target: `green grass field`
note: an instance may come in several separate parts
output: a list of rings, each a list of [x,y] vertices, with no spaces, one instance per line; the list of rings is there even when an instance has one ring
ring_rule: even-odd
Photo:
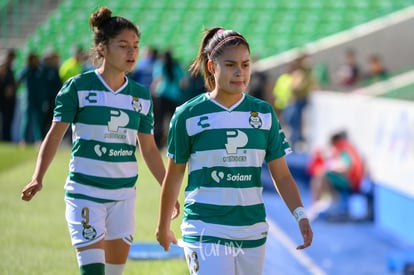
[[[39,274],[43,275],[50,274],[56,275],[65,274],[79,274],[74,250],[71,245],[64,215],[64,196],[63,187],[67,173],[70,154],[70,148],[61,147],[44,180],[43,190],[30,202],[25,202],[20,199],[20,191],[30,180],[35,164],[37,148],[29,147],[22,149],[16,145],[0,144],[0,219],[1,223],[0,232],[0,274]],[[158,213],[160,188],[151,175],[142,159],[138,156],[140,176],[137,185],[137,209],[135,241],[156,242],[154,235]],[[173,260],[152,260],[146,261],[128,260],[124,274],[139,275],[159,275],[163,274],[174,275],[188,274],[184,259],[175,259]],[[173,228],[178,239],[180,235],[179,225],[181,221],[181,216],[173,222]]]

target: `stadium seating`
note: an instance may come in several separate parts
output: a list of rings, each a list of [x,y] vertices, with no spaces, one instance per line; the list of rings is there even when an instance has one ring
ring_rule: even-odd
[[[219,0],[203,1],[183,0],[179,1],[165,0],[152,1],[148,0],[137,1],[133,0],[114,1],[82,0],[63,0],[50,18],[39,27],[36,32],[31,35],[23,49],[23,55],[32,49],[42,54],[46,49],[55,48],[64,59],[71,55],[74,46],[81,43],[86,49],[90,47],[92,33],[88,27],[88,16],[101,5],[110,7],[116,15],[122,15],[136,23],[142,30],[141,47],[148,45],[155,45],[161,49],[171,47],[174,51],[176,56],[184,63],[189,63],[196,54],[203,29],[214,26],[222,26],[229,29],[234,29],[244,34],[251,45],[252,55],[262,58],[277,54],[292,48],[303,46],[307,43],[337,32],[341,31],[411,5],[412,0],[369,0],[365,1],[355,0],[344,1],[328,0],[303,1],[299,0],[265,0],[258,2],[250,0],[233,0],[225,1]]]
[[[4,8],[9,4],[10,0],[0,0],[0,10]]]

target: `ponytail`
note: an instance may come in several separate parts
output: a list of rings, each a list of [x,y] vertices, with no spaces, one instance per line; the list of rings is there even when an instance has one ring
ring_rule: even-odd
[[[197,75],[202,72],[204,77],[205,87],[210,91],[214,90],[215,84],[214,76],[208,69],[207,64],[209,60],[213,61],[216,57],[220,55],[225,47],[229,45],[239,45],[241,44],[246,45],[250,52],[249,45],[245,39],[242,35],[232,30],[226,30],[220,27],[215,27],[206,30],[202,39],[201,45],[200,45],[197,57],[191,65],[189,70],[192,75]]]

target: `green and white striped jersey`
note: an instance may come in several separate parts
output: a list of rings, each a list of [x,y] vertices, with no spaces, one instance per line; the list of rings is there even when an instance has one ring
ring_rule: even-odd
[[[261,169],[264,161],[270,161],[287,155],[291,150],[271,105],[266,102],[249,95],[243,94],[243,98],[236,104],[229,109],[210,98],[208,94],[202,94],[184,104],[177,109],[171,121],[168,139],[168,156],[178,163],[188,163],[188,184],[185,190],[184,216],[182,225],[183,241],[191,242],[218,243],[235,247],[256,247],[265,243],[268,228],[262,194]]]
[[[127,199],[135,196],[135,185],[138,175],[138,169],[135,154],[137,143],[137,132],[152,134],[153,130],[153,122],[152,103],[149,91],[137,83],[126,78],[125,84],[118,91],[112,91],[96,71],[90,71],[72,78],[66,82],[56,97],[56,106],[54,112],[54,121],[71,123],[73,132],[73,143],[68,177],[65,186],[66,196],[89,199],[101,202]]]

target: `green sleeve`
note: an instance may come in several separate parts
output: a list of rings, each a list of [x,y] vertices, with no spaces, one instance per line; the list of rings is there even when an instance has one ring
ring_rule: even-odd
[[[272,124],[269,133],[268,144],[266,152],[265,161],[267,162],[284,156],[291,152],[291,149],[289,144],[279,122],[273,109],[271,109],[272,117]]]
[[[74,122],[78,109],[79,103],[78,99],[76,86],[72,78],[71,80],[67,81],[58,93],[55,99],[54,121],[58,121],[70,123]]]
[[[190,156],[191,151],[190,138],[187,132],[185,123],[186,119],[184,114],[178,109],[175,113],[171,120],[170,125],[168,136],[168,149],[167,147],[168,156],[173,159],[177,163],[186,163]]]

